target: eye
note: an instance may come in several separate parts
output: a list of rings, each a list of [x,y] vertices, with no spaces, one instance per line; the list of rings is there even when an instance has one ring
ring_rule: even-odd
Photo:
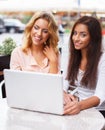
[[[48,30],[47,29],[43,29],[44,34],[45,33],[48,33]]]
[[[77,35],[77,32],[75,31],[74,30],[73,35]]]
[[[34,26],[34,29],[37,30],[40,28],[38,26]]]
[[[80,33],[81,37],[86,37],[88,35],[85,33],[81,33],[81,35]]]

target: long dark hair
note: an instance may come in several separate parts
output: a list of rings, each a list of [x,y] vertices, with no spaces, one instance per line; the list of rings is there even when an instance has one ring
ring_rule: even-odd
[[[87,26],[89,32],[90,38],[90,42],[88,46],[87,55],[87,63],[85,71],[81,81],[81,84],[87,87],[90,86],[91,88],[91,89],[96,87],[97,77],[97,73],[98,69],[97,71],[99,61],[101,54],[102,35],[102,32],[100,22],[96,18],[89,16],[84,16],[82,17],[76,21],[76,22],[73,27],[71,32],[70,39],[69,58],[67,74],[67,77],[66,77],[68,81],[69,81],[71,85],[75,85],[75,80],[77,80],[77,76],[79,68],[81,61],[81,50],[77,50],[74,48],[74,44],[73,43],[72,38],[74,31],[75,27],[79,24],[83,24]]]

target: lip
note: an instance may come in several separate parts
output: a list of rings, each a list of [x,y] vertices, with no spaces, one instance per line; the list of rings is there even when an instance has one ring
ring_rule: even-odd
[[[41,41],[42,39],[42,38],[35,36],[33,37],[35,41]]]
[[[76,46],[80,46],[81,44],[82,43],[75,42],[74,45]]]

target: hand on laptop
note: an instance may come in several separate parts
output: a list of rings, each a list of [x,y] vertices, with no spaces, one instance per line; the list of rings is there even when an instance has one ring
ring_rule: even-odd
[[[76,97],[70,94],[66,94],[68,93],[64,92],[64,114],[68,114],[72,115],[77,114],[80,112],[80,106],[78,101],[77,98],[74,98]]]
[[[70,94],[69,94],[64,91],[63,93],[64,99],[64,106],[69,102],[73,101],[72,100],[72,97],[70,97]]]

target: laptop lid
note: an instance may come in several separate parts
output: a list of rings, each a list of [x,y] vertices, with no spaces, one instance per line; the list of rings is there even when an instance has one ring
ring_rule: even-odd
[[[56,114],[62,115],[63,113],[63,76],[59,74],[55,74],[39,73],[34,72],[22,71],[6,69],[4,71],[4,77],[6,90],[7,100],[8,105],[11,107],[23,109],[29,110],[42,112]]]

